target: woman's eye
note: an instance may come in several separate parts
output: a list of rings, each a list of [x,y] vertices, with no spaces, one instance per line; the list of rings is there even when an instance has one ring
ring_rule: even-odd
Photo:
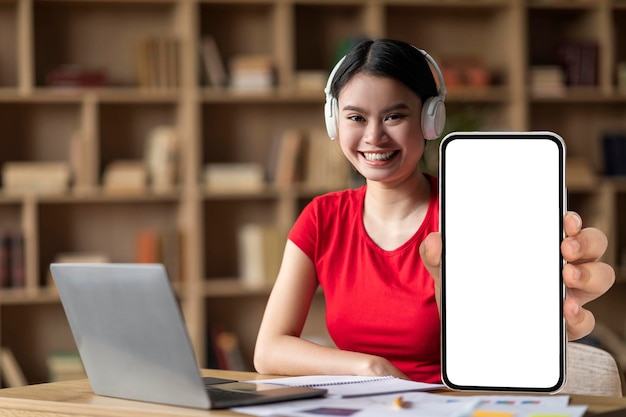
[[[365,120],[362,116],[358,115],[351,115],[347,117],[350,120],[356,122],[360,122]]]
[[[396,121],[401,119],[405,117],[405,115],[401,114],[391,114],[385,117],[385,121]]]

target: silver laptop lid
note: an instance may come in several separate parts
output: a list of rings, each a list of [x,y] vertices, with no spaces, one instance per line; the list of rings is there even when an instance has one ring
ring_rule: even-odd
[[[178,303],[174,295],[164,266],[156,264],[52,264],[50,268],[89,380],[94,392],[99,395],[200,408],[210,408],[210,402],[204,386]]]

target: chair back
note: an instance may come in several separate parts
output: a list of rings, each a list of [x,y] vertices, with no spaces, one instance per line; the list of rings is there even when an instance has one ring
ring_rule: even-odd
[[[593,346],[575,342],[569,342],[567,345],[567,379],[561,393],[566,394],[572,394],[602,396],[622,397],[622,385],[620,371],[614,358],[609,352]]]

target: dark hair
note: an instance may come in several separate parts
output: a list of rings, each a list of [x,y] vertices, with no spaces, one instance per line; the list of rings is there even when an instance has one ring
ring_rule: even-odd
[[[350,49],[335,75],[331,85],[331,94],[338,99],[339,92],[352,77],[359,73],[364,73],[392,78],[397,80],[405,85],[419,96],[423,103],[429,98],[438,95],[437,86],[428,62],[420,51],[412,45],[401,41],[390,39],[371,40],[367,39],[359,42]]]

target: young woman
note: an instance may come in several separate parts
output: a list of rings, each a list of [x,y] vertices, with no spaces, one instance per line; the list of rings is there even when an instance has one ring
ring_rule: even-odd
[[[418,165],[425,146],[422,109],[427,100],[438,95],[437,86],[424,54],[409,44],[392,40],[365,40],[353,47],[333,74],[330,92],[337,102],[330,132],[335,129],[343,154],[366,180],[366,185],[357,189],[331,193],[315,198],[302,212],[289,234],[280,271],[267,305],[257,340],[254,361],[257,372],[290,375],[313,374],[391,375],[431,383],[440,382],[440,324],[438,308],[440,275],[441,239],[438,233],[438,209],[437,180],[422,173]],[[576,339],[588,334],[594,327],[594,316],[581,306],[607,291],[614,282],[614,269],[598,260],[607,247],[606,236],[598,229],[584,228],[577,213],[570,212],[565,217],[566,237],[562,244],[562,254],[568,262],[563,271],[564,282],[568,288],[564,309],[569,339]],[[326,301],[328,332],[338,348],[322,346],[300,338],[311,302],[318,285],[323,288]]]

